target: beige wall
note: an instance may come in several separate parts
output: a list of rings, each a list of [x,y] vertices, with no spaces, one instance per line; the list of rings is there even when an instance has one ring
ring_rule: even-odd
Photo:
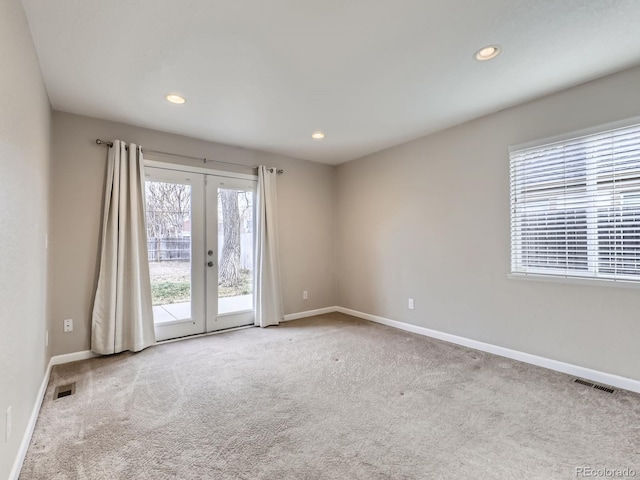
[[[338,304],[352,309],[631,378],[640,379],[640,289],[583,286],[506,279],[510,269],[510,207],[508,146],[640,115],[640,67],[521,105],[340,166],[337,171],[338,217]],[[408,297],[415,298],[415,310],[407,309]]]
[[[45,248],[45,239],[48,223],[50,108],[28,27],[19,0],[0,1],[0,262],[0,478],[8,478],[38,393],[49,357],[45,347],[45,331],[47,327],[47,252]],[[8,407],[12,407],[12,436],[5,444],[5,415]]]
[[[54,111],[53,119],[52,224],[52,314],[53,322],[52,341],[55,355],[90,349],[91,310],[97,276],[98,250],[107,148],[95,144],[95,139],[119,139],[152,149],[251,165],[264,164],[285,169],[285,174],[278,177],[278,196],[281,262],[285,314],[293,313],[335,305],[336,298],[334,233],[334,168],[326,165],[293,159],[267,153],[223,145],[112,122]],[[66,318],[74,319],[74,332],[63,334],[62,321]],[[182,163],[203,166],[202,162],[182,160]],[[309,300],[302,300],[302,290],[309,290]],[[241,168],[242,173],[251,173],[251,169]],[[166,159],[179,164],[179,159]]]

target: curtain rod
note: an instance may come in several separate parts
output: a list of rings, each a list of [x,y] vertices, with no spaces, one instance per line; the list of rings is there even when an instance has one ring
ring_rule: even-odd
[[[144,148],[141,149],[144,154],[145,152],[158,154],[171,156],[183,158],[202,161],[206,164],[208,160],[209,161],[217,163],[221,163],[231,165],[257,169],[257,166],[253,166],[236,163],[217,160],[209,160],[203,157],[197,157],[155,150]],[[101,145],[106,145],[110,148],[113,147],[113,142],[109,141],[105,141],[100,139],[96,139],[96,144]],[[276,169],[276,174],[283,174],[285,170],[281,169]]]

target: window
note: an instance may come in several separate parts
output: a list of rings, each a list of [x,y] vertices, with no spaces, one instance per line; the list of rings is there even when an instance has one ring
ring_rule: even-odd
[[[559,141],[510,150],[511,202],[511,269],[513,274],[536,274],[567,277],[584,277],[611,280],[640,281],[640,123]]]

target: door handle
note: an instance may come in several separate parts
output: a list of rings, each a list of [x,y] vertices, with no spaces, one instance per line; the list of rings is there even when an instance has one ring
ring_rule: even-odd
[[[214,266],[214,262],[210,261],[207,263],[208,267],[212,267]]]

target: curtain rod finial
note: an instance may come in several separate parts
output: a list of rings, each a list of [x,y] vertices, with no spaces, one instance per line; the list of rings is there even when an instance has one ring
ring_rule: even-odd
[[[107,145],[110,147],[114,146],[113,145],[113,142],[108,141],[104,141],[100,139],[96,139],[96,144],[101,145]]]

